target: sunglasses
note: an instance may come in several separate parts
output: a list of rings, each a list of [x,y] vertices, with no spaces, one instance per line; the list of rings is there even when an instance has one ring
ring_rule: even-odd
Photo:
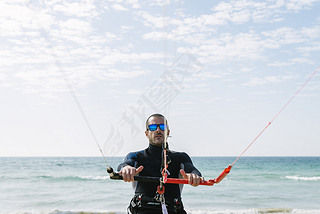
[[[148,129],[151,131],[156,131],[158,127],[159,127],[161,131],[164,131],[166,129],[166,125],[164,124],[152,124],[148,126]]]

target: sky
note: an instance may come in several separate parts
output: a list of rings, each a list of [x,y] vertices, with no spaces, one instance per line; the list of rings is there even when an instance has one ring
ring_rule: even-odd
[[[89,0],[85,1],[45,0],[1,0],[0,8],[0,156],[100,156],[100,149],[107,156],[123,156],[132,151],[142,150],[149,145],[144,133],[146,117],[154,113],[162,113],[167,117],[171,133],[168,140],[171,150],[187,152],[190,156],[238,156],[266,126],[272,120],[271,124],[258,138],[244,155],[251,156],[320,156],[320,72],[316,73],[320,67],[320,0],[277,0],[255,1],[248,0],[208,1],[159,0],[149,1],[127,0]],[[283,107],[309,78],[313,74],[312,78],[285,108],[278,114]]]

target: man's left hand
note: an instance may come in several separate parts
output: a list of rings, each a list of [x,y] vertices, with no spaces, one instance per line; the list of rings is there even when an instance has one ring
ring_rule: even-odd
[[[187,173],[182,169],[181,168],[180,172],[184,179],[187,179],[189,184],[190,184],[195,187],[199,185],[201,181],[202,183],[204,180],[204,178],[199,176],[199,175],[191,173]]]

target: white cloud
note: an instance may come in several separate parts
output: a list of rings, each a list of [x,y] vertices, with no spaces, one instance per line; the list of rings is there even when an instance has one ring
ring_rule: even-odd
[[[253,78],[249,81],[243,84],[243,86],[252,86],[250,87],[257,86],[271,83],[273,84],[278,83],[282,83],[282,82],[298,77],[296,76],[267,76],[263,78]]]
[[[199,78],[203,78],[207,79],[209,78],[220,79],[224,77],[224,76],[222,72],[218,73],[220,72],[201,72],[201,73],[194,75]]]
[[[73,3],[64,1],[59,4],[57,4],[53,5],[53,11],[57,12],[61,12],[65,15],[67,16],[84,17],[88,17],[93,18],[91,17],[95,17],[99,14],[96,12],[96,8],[92,1],[88,1],[74,2]]]
[[[174,20],[176,19],[160,16],[160,15],[158,16],[152,15],[146,11],[141,11],[136,14],[142,17],[140,18],[143,18],[143,21],[145,25],[145,26],[155,28],[163,28],[168,25],[173,24],[179,23],[181,22]]]
[[[240,60],[245,59],[256,60],[262,58],[263,45],[263,41],[254,33],[241,33],[233,36],[229,34],[225,35],[221,35],[221,37],[216,39],[211,39],[204,42],[198,47],[190,50],[193,54],[206,57],[201,59],[207,62],[221,62],[227,59]]]
[[[0,73],[0,80],[5,80],[6,79],[8,75],[5,73]]]
[[[72,18],[67,20],[61,21],[59,22],[59,26],[62,32],[64,31],[69,33],[66,34],[73,35],[86,34],[91,33],[93,29],[92,28],[89,22],[78,19]]]
[[[251,15],[249,10],[240,10],[240,11],[233,13],[231,18],[230,20],[235,23],[238,24],[240,24],[248,22],[250,19]]]
[[[7,4],[2,2],[0,5],[0,36],[16,36],[23,35],[27,32],[32,30],[47,29],[53,24],[54,18],[43,10],[30,7],[27,7],[23,5],[15,4]]]
[[[298,48],[296,49],[299,51],[304,53],[308,53],[318,51],[320,51],[320,42],[313,42],[315,43],[311,43]]]
[[[140,61],[149,60],[156,60],[161,59],[164,57],[163,54],[159,53],[124,53],[116,51],[112,52],[109,53],[98,61],[102,65],[110,65],[118,63],[132,63],[136,64],[142,62]]]
[[[305,37],[304,39],[300,32],[295,29],[287,27],[283,27],[272,31],[264,32],[263,31],[263,35],[264,35],[270,39],[271,39],[276,43],[281,44],[279,45],[286,44],[284,45],[300,43],[305,41]]]
[[[269,22],[272,20],[273,16],[280,8],[285,5],[280,1],[272,2],[273,1],[267,2],[262,2],[242,0],[238,0],[236,1],[232,1],[228,3],[224,2],[220,3],[212,9],[214,13],[209,16],[208,20],[213,20],[208,24],[218,25],[225,24],[230,21],[236,24],[241,24],[246,23],[250,21],[261,22]]]
[[[141,95],[143,91],[142,90],[134,89],[129,89],[127,93],[129,94],[136,95]]]
[[[113,4],[112,7],[114,10],[119,11],[127,11],[128,9],[123,6],[119,4]]]
[[[146,40],[160,41],[165,40],[169,40],[174,41],[181,40],[182,38],[182,37],[175,34],[169,33],[162,31],[163,32],[157,31],[159,32],[154,31],[143,35],[142,38]]]
[[[296,63],[292,62],[283,62],[279,61],[277,62],[278,61],[269,63],[268,62],[268,66],[279,67],[291,66],[292,65]]]
[[[306,28],[302,28],[301,30],[301,34],[311,39],[316,39],[320,38],[320,26],[313,26],[315,27]]]
[[[318,0],[290,0],[286,3],[286,7],[290,10],[294,10],[295,11],[307,8],[309,8],[316,2],[318,2]]]
[[[15,87],[26,93],[32,93],[45,92],[45,95],[48,96],[53,92],[64,92],[69,90],[68,85],[75,88],[80,88],[85,87],[97,79],[93,79],[97,77],[104,78],[99,74],[100,70],[97,67],[89,65],[67,66],[60,67],[54,64],[52,65],[47,65],[40,69],[36,67],[30,66],[25,67],[25,70],[19,71],[12,75],[16,79],[16,83]],[[19,84],[22,82],[24,84]]]
[[[269,95],[282,93],[284,91],[274,90],[269,90],[267,91],[259,91],[251,92],[248,94],[257,95]]]
[[[138,0],[126,0],[126,3],[131,5],[133,9],[134,7],[136,9],[141,7]]]
[[[143,35],[143,39],[148,40],[153,40],[158,41],[162,40],[166,38],[167,32],[157,32],[153,31],[155,32],[150,32]]]
[[[48,31],[48,36],[44,35],[50,44],[54,46],[63,44],[62,45],[70,48],[70,46],[75,45],[80,45],[82,48],[90,43],[89,37],[94,34],[94,30],[89,21],[73,18],[72,18],[65,20],[58,21],[56,27],[51,29],[52,30]]]
[[[297,64],[308,64],[313,65],[314,63],[314,61],[307,58],[292,58],[294,59],[289,60],[295,63],[295,64],[299,63]]]
[[[183,41],[192,46],[180,47],[178,48],[178,52],[183,52],[188,51],[193,54],[206,58],[202,58],[201,61],[205,63],[212,62],[220,62],[227,59],[234,59],[239,60],[246,59],[255,60],[260,59],[264,56],[262,54],[265,48],[265,41],[257,33],[253,32],[246,33],[241,33],[233,35],[228,33],[229,34],[222,34],[218,37],[212,38],[206,38],[206,34],[201,34],[193,36],[186,36],[182,38]]]
[[[307,28],[305,27],[301,29],[295,28],[297,29],[286,27],[284,27],[266,32],[262,32],[262,34],[265,38],[263,39],[265,40],[264,45],[265,48],[275,49],[279,49],[285,45],[300,45],[295,49],[303,53],[308,53],[312,51],[316,51],[320,49],[319,48],[320,42],[319,44],[318,39],[320,36],[320,27],[316,26],[314,27]]]
[[[149,3],[152,7],[154,5],[158,6],[162,6],[169,5],[171,2],[171,0],[152,0],[154,1],[150,1]]]
[[[206,25],[216,26],[220,25],[224,25],[226,24],[228,19],[230,19],[230,15],[229,14],[221,13],[218,12],[218,13],[206,15],[201,15],[197,18],[189,19],[186,20],[187,23],[193,22],[195,26],[200,24],[204,25],[208,27],[210,27]]]
[[[150,71],[142,70],[135,70],[125,71],[117,69],[108,69],[101,75],[105,78],[111,79],[109,78],[116,79],[120,78],[122,79],[133,78],[150,73]]]
[[[213,14],[205,15],[206,23],[212,25],[223,25],[230,21],[236,24],[241,24],[246,23],[252,20],[252,21],[260,23],[269,22],[278,22],[283,20],[284,18],[278,16],[284,13],[290,12],[292,10],[297,11],[302,9],[311,8],[319,0],[290,0],[287,2],[283,0],[269,1],[263,1],[237,0],[233,0],[229,2],[221,2],[212,9]]]

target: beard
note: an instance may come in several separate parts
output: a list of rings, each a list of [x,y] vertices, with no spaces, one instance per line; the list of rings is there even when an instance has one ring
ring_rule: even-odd
[[[156,136],[153,136],[150,138],[149,139],[150,144],[158,146],[162,146],[162,145],[164,142],[164,136],[160,133],[156,134],[154,135]]]

